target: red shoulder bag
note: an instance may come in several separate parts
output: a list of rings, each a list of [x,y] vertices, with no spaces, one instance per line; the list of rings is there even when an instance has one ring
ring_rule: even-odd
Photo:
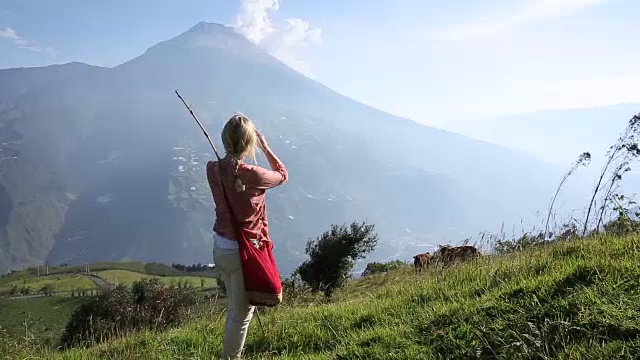
[[[240,259],[241,263],[247,299],[250,305],[272,307],[278,305],[282,302],[282,287],[280,276],[274,256],[272,251],[274,246],[272,242],[266,239],[258,239],[255,241],[250,241],[247,237],[233,210],[227,194],[219,166],[221,162],[219,160],[216,168],[226,202],[230,212],[232,225],[234,229],[239,246]]]

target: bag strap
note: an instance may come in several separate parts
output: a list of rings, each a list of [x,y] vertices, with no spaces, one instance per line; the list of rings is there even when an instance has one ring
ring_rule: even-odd
[[[240,241],[240,236],[242,235],[240,229],[240,225],[234,212],[228,197],[224,184],[222,173],[220,167],[222,160],[221,158],[217,163],[218,164],[214,163],[214,167],[217,175],[218,176],[223,193],[227,207],[231,215],[231,222],[235,232],[236,232],[237,241]]]
[[[220,160],[216,163],[218,164],[214,163],[215,170],[220,182],[225,200],[231,216],[231,222],[233,227],[236,234],[237,241],[240,243],[243,239],[248,242],[253,242],[250,240],[245,238],[241,231],[241,226],[234,212],[229,199],[224,185],[224,181],[220,167],[222,160]],[[258,239],[256,244],[253,244],[259,249],[261,249],[263,244]]]

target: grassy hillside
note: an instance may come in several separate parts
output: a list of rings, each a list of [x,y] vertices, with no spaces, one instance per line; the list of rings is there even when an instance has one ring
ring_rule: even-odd
[[[130,285],[141,279],[146,278],[158,277],[159,276],[124,270],[106,270],[96,272],[96,275],[102,278],[112,284],[116,284],[116,279],[119,284]],[[178,283],[184,283],[186,282],[192,286],[197,287],[201,286],[200,280],[204,278],[204,287],[210,288],[216,286],[216,279],[205,277],[189,276],[183,275],[185,276],[169,276],[159,277],[161,281],[167,285],[178,285]]]
[[[9,294],[12,288],[20,290],[18,289],[25,287],[30,289],[31,294],[36,294],[46,285],[52,285],[52,291],[57,293],[62,292],[69,292],[73,290],[89,290],[98,288],[93,282],[81,274],[55,274],[57,275],[52,275],[36,277],[20,277],[20,279],[5,282],[0,285],[0,294]]]
[[[128,274],[137,273],[138,278],[146,276],[165,276],[178,277],[185,276],[189,278],[196,277],[202,277],[213,278],[214,274],[210,271],[190,272],[183,272],[175,269],[168,265],[157,263],[131,262],[98,262],[89,264],[89,269],[91,273],[100,275],[102,273],[112,271],[122,271]],[[48,275],[46,275],[46,269],[43,265],[39,269],[35,268],[31,268],[21,271],[16,271],[0,277],[0,295],[5,290],[16,284],[20,284],[37,281],[44,281],[44,279],[54,279],[59,280],[84,273],[86,268],[83,264],[76,266],[51,266],[48,270]],[[73,288],[82,288],[82,283],[78,283],[80,287]]]
[[[25,342],[25,322],[28,332],[43,334],[45,339],[48,337],[50,342],[55,342],[60,337],[68,319],[73,311],[84,299],[79,297],[44,297],[21,299],[17,300],[13,299],[0,300],[0,328],[5,330],[6,334],[0,333],[0,337],[5,336],[11,339],[20,339]],[[0,355],[2,355],[1,348],[0,346]]]
[[[98,262],[89,264],[89,270],[92,272],[110,270],[123,270],[154,275],[166,276],[173,275],[177,276],[185,274],[167,265],[159,263],[147,263],[136,261],[122,262]],[[8,275],[0,277],[0,285],[9,281],[13,281],[19,279],[38,276],[38,268],[31,268],[21,271],[15,271]],[[85,272],[85,265],[76,265],[74,266],[50,266],[48,270],[50,275],[55,274],[60,274],[81,273]],[[46,267],[40,266],[39,271],[41,275],[45,275]]]
[[[30,350],[34,347],[56,345],[71,313],[84,301],[89,298],[79,295],[81,290],[98,290],[98,286],[84,272],[85,266],[58,266],[49,268],[49,275],[45,275],[46,268],[42,267],[38,276],[38,269],[28,269],[0,277],[0,358],[7,352],[13,352],[15,344]],[[163,264],[135,262],[107,262],[90,264],[91,273],[98,276],[108,283],[113,284],[118,280],[118,284],[130,286],[133,282],[145,278],[159,278],[165,285],[190,285],[200,290],[209,291],[216,288],[217,284],[212,271],[190,272],[182,272]],[[42,297],[41,291],[45,285],[50,285],[51,297]],[[11,345],[11,350],[3,349],[2,340],[3,336]],[[28,297],[20,294],[23,288],[29,288]]]
[[[484,257],[477,262],[445,270],[433,269],[418,275],[407,268],[354,281],[346,289],[339,291],[331,304],[312,297],[294,303],[288,297],[286,305],[267,311],[261,311],[264,334],[254,318],[246,346],[246,358],[251,359],[461,359],[467,358],[536,359],[631,359],[640,357],[640,235],[622,238],[604,236],[538,247],[518,254],[496,257]],[[207,317],[175,330],[159,333],[145,332],[84,350],[40,354],[46,359],[206,359],[218,355],[223,328],[224,313],[213,313]]]

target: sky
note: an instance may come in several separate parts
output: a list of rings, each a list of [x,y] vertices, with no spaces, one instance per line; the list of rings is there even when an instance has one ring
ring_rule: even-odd
[[[179,1],[159,0],[0,0],[0,68],[36,66],[77,61],[103,66],[115,66],[143,53],[148,47],[184,32],[200,21],[215,22],[230,26],[293,68],[347,96],[382,110],[427,124],[446,128],[450,125],[481,126],[483,117],[539,110],[599,106],[628,102],[639,102],[640,60],[640,1],[634,0],[395,0],[183,0]]]

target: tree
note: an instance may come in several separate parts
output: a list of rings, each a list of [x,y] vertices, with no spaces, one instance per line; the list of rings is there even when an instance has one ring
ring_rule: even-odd
[[[40,292],[46,296],[51,296],[53,293],[53,285],[49,283],[48,283],[44,285],[43,286],[40,290]]]
[[[616,183],[620,181],[624,173],[630,170],[628,165],[631,160],[640,157],[640,149],[636,140],[640,135],[640,114],[632,116],[627,126],[614,145],[610,147],[607,153],[607,159],[598,179],[591,198],[583,226],[582,235],[586,234],[592,210],[597,196],[603,185],[603,181],[609,172],[609,169],[613,167],[615,169],[610,176],[610,189],[614,188]],[[611,200],[609,195],[605,197],[603,206],[606,210],[606,206]],[[607,191],[610,196],[612,191]],[[605,210],[601,209],[601,215]]]
[[[300,277],[314,292],[322,291],[327,298],[331,298],[336,289],[343,287],[346,283],[353,268],[356,260],[362,259],[378,245],[378,235],[373,232],[374,225],[353,222],[349,227],[345,225],[332,225],[330,230],[325,232],[314,240],[308,239],[305,252],[311,258],[299,266],[296,270]]]
[[[361,275],[363,277],[374,274],[378,273],[382,273],[398,269],[408,265],[400,260],[394,260],[396,261],[385,262],[387,263],[374,262],[368,263],[365,269]]]
[[[572,165],[561,181],[550,203],[548,211],[548,215],[546,220],[544,236],[547,238],[549,233],[549,222],[555,202],[560,191],[562,187],[566,181],[575,171],[579,166],[587,166],[590,162],[591,158],[591,154],[588,152],[583,152],[578,158]]]

